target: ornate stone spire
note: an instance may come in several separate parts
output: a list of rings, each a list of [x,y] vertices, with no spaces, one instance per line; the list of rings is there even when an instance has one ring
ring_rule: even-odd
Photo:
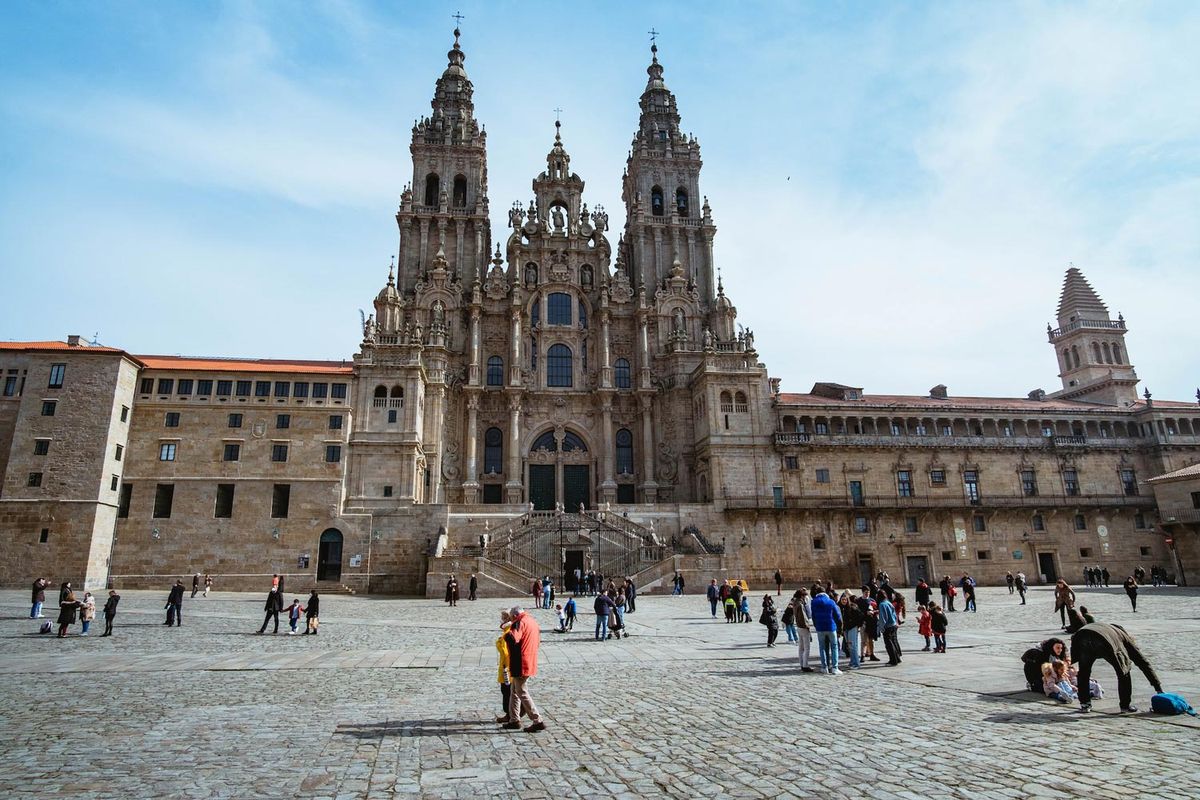
[[[1106,306],[1078,268],[1072,266],[1067,270],[1057,312],[1060,325],[1067,324],[1073,319],[1109,320],[1109,314]]]
[[[679,128],[680,121],[675,96],[667,87],[663,78],[664,70],[657,58],[658,49],[656,44],[651,45],[652,60],[647,68],[648,80],[644,91],[639,101],[641,112],[638,136],[638,140],[647,143],[663,143],[669,141],[676,142],[683,138]]]

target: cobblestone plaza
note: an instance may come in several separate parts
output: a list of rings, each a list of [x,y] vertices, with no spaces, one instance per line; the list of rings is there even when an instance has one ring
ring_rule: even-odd
[[[540,735],[498,730],[494,634],[498,609],[520,600],[487,597],[452,609],[435,600],[324,596],[319,637],[257,635],[262,595],[220,592],[184,601],[182,628],[163,627],[164,592],[125,591],[113,638],[37,635],[23,591],[0,592],[0,672],[6,674],[0,699],[1,797],[206,798],[580,797],[1076,797],[1179,796],[1194,791],[1194,767],[1200,754],[1195,719],[1148,714],[1149,685],[1134,671],[1136,715],[1119,715],[1113,691],[1087,716],[1024,691],[1019,654],[1058,629],[1050,590],[1035,588],[1026,607],[1002,589],[982,588],[978,614],[952,613],[947,655],[924,653],[912,618],[899,636],[907,654],[900,668],[871,665],[839,677],[800,673],[792,645],[767,649],[762,625],[714,622],[703,597],[642,596],[629,620],[631,639],[595,642],[586,597],[575,633],[552,635],[552,612],[542,610],[543,646],[531,691],[550,728]],[[1100,620],[1123,624],[1136,636],[1169,690],[1200,699],[1200,680],[1190,659],[1200,642],[1200,591],[1145,588],[1135,616],[1120,588],[1079,590],[1080,601]],[[1116,689],[1112,673],[1101,663],[1095,672],[1107,690]]]

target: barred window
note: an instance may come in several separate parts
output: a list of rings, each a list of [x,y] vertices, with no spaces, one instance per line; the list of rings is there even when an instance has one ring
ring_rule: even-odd
[[[570,348],[560,343],[551,346],[547,352],[547,385],[551,387],[569,387],[573,386],[572,365],[572,354]]]
[[[617,472],[623,474],[633,474],[634,457],[633,452],[633,435],[628,429],[619,429],[615,435]]]
[[[624,358],[619,358],[615,361],[614,368],[615,385],[619,389],[627,389],[631,388],[631,375],[630,364],[628,360]]]
[[[504,381],[503,378],[503,359],[499,356],[490,356],[487,361],[486,382],[487,386],[502,386]]]

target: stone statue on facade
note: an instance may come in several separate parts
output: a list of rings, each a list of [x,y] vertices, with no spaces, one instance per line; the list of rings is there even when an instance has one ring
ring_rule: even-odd
[[[562,231],[565,227],[565,218],[560,206],[554,206],[551,212],[553,223],[553,227],[555,231]]]

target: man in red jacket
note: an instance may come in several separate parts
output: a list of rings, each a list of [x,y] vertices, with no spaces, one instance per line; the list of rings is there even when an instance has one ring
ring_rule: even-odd
[[[538,649],[540,645],[540,629],[536,620],[519,606],[511,608],[512,624],[505,637],[508,648],[511,685],[508,718],[513,721],[503,724],[504,728],[513,730],[521,728],[520,720],[523,707],[532,724],[524,728],[525,732],[532,733],[546,730],[546,726],[528,693],[526,686],[528,679],[536,675]]]

